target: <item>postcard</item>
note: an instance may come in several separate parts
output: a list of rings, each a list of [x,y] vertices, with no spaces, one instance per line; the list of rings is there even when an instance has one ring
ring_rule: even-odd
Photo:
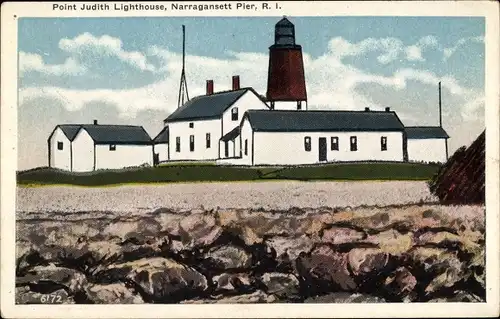
[[[1,173],[1,312],[5,318],[64,318],[367,317],[496,317],[499,313],[499,55],[499,4],[493,1],[331,2],[314,1],[246,2],[127,2],[9,2],[2,4]]]

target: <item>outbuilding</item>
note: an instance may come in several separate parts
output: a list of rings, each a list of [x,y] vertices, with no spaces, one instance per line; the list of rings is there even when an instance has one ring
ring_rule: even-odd
[[[142,126],[116,125],[101,125],[94,121],[94,124],[68,125],[58,125],[49,137],[48,142],[49,150],[48,154],[50,167],[77,172],[84,172],[105,169],[118,169],[143,165],[153,165],[153,143],[150,137]]]
[[[407,126],[405,129],[408,142],[408,150],[409,160],[413,162],[430,162],[443,163],[447,161],[448,157],[448,150],[447,141],[449,137],[445,130],[439,126]]]

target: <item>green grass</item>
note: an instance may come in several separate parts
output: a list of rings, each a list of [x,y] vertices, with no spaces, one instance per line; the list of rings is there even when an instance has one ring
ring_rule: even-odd
[[[153,167],[117,170],[105,170],[87,173],[74,173],[48,168],[41,168],[16,173],[18,185],[33,186],[61,184],[87,186],[99,186],[125,184],[165,183],[183,182],[222,181],[255,181],[278,180],[430,180],[439,169],[439,165],[429,164],[403,163],[345,163],[288,167],[247,167],[217,166],[210,163],[193,163],[186,164],[164,165]]]

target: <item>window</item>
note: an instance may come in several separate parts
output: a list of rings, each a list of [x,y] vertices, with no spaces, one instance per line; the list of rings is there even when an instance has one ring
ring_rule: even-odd
[[[248,141],[249,140],[245,139],[244,148],[244,154],[247,155],[248,155]]]
[[[195,148],[194,143],[194,135],[190,135],[190,152],[193,152],[194,150],[194,146]]]
[[[233,121],[237,121],[238,119],[238,109],[239,108],[235,107],[231,110],[232,120]]]
[[[229,157],[229,145],[228,141],[225,141],[225,156],[226,158]]]
[[[58,141],[57,144],[57,149],[59,150],[63,150],[63,142]]]
[[[331,150],[337,151],[339,150],[338,137],[331,137]]]
[[[381,151],[386,151],[387,149],[387,137],[383,136],[381,138]]]
[[[302,104],[301,106],[301,101],[297,101],[297,110],[301,110],[302,106],[301,108]]]
[[[305,151],[311,151],[311,138],[309,137],[305,137],[304,139],[304,143]]]
[[[116,145],[110,144],[109,147],[109,151],[115,151],[116,149]]]
[[[189,128],[194,128],[194,123],[192,122],[189,123]]]
[[[211,146],[211,137],[210,133],[206,133],[206,148],[210,148]]]
[[[270,109],[273,110],[274,110],[275,106],[275,102],[273,101],[271,102],[270,103]]]
[[[181,148],[181,139],[180,137],[176,137],[176,152],[180,152]]]
[[[355,136],[351,136],[350,139],[350,150],[353,151],[357,151],[357,137]]]

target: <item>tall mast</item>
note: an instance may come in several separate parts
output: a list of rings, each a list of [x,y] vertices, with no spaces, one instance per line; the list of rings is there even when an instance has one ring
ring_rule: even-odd
[[[439,91],[439,127],[442,127],[442,108],[441,91],[441,83],[440,81],[438,85]]]
[[[178,99],[178,107],[181,107],[185,102],[189,101],[189,98],[187,85],[185,71],[185,27],[186,26],[182,25],[182,31],[183,35],[182,40],[183,40],[182,49],[182,67]]]

